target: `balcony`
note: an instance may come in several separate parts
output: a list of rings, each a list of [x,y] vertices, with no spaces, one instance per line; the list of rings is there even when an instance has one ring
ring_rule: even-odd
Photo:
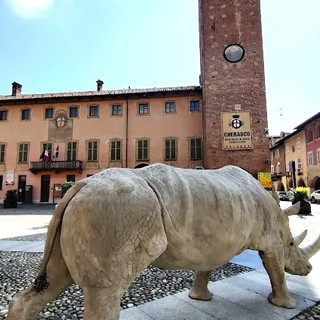
[[[31,161],[29,170],[33,173],[35,174],[40,171],[54,171],[58,173],[62,171],[67,171],[74,170],[82,172],[83,168],[83,162],[78,160],[73,160],[75,161],[40,161],[32,162]]]
[[[282,173],[280,172],[276,172],[271,174],[271,179],[272,181],[281,180],[282,176]]]
[[[303,175],[303,172],[302,168],[298,168],[297,171],[298,176],[299,175]]]

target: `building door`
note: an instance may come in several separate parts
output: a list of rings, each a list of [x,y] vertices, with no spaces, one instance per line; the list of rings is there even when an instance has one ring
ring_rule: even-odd
[[[24,202],[25,198],[25,193],[26,179],[26,175],[19,175],[18,178],[18,202]]]
[[[41,193],[40,202],[49,202],[50,184],[50,175],[42,175],[41,178]]]

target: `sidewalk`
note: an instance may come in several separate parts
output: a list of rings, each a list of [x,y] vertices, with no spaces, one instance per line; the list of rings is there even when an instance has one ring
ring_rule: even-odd
[[[9,251],[34,252],[43,252],[44,250],[45,241],[18,241],[4,240],[0,240],[0,251]]]

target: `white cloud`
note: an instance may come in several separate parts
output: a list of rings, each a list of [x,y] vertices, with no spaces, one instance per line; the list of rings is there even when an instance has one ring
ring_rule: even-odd
[[[13,11],[19,16],[26,19],[31,19],[44,16],[46,13],[51,7],[54,1],[55,0],[7,0]]]

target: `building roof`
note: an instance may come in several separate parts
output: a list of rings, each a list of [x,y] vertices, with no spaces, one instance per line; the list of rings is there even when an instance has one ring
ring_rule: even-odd
[[[282,138],[280,139],[274,144],[270,147],[270,151],[271,150],[275,148],[278,147],[282,144],[289,138],[300,132],[309,124],[318,119],[320,119],[320,112],[317,113],[305,121],[294,128],[296,130],[286,135]]]
[[[274,149],[278,147],[283,144],[286,140],[295,135],[303,130],[303,128],[300,128],[286,135],[282,138],[278,140],[275,144],[270,147],[270,150]]]
[[[29,101],[41,103],[42,101],[53,100],[69,100],[67,101],[73,100],[88,99],[92,100],[111,99],[119,97],[124,97],[128,96],[132,97],[139,96],[147,97],[161,95],[169,95],[169,96],[185,94],[199,93],[203,92],[201,86],[182,86],[178,87],[169,87],[134,89],[129,88],[125,89],[111,90],[72,92],[45,93],[39,94],[28,94],[6,95],[0,95],[0,104],[15,104],[24,102]]]
[[[318,113],[314,115],[302,123],[298,125],[298,126],[294,128],[297,130],[299,130],[304,129],[307,125],[314,121],[318,119],[320,119],[320,112],[318,112]]]

